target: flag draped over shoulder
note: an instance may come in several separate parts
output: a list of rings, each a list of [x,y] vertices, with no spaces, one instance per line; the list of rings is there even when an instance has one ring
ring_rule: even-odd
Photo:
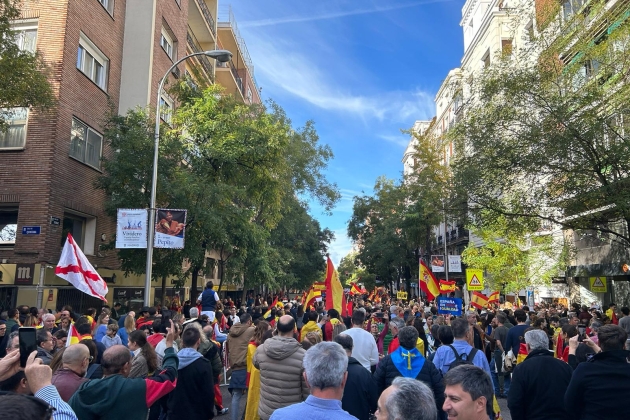
[[[488,303],[499,303],[500,301],[499,296],[500,298],[500,293],[497,291],[493,291],[488,298]]]
[[[68,233],[67,239],[64,245],[55,273],[58,277],[62,278],[70,283],[76,288],[82,292],[107,302],[105,297],[108,292],[108,288],[106,283],[93,267],[81,250],[70,233]]]
[[[440,293],[438,282],[433,274],[422,260],[420,260],[419,281],[420,286],[421,290],[425,292],[427,296],[429,301],[434,300]]]
[[[327,257],[327,266],[325,282],[326,288],[326,309],[329,310],[335,308],[341,316],[347,316],[347,310],[343,288],[338,278],[338,276],[330,257]]]
[[[474,306],[475,308],[482,309],[487,307],[488,301],[488,297],[482,293],[478,292],[473,292],[472,298],[471,301],[471,306]]]
[[[439,283],[439,289],[441,293],[454,292],[456,289],[456,283],[457,282],[453,281],[440,280]]]

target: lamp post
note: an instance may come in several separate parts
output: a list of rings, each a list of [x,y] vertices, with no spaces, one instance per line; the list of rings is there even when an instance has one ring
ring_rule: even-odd
[[[149,215],[147,248],[146,267],[146,273],[144,293],[144,302],[145,306],[150,306],[150,297],[152,270],[154,231],[155,227],[156,197],[158,166],[160,125],[161,121],[160,112],[160,107],[161,93],[166,79],[173,69],[182,62],[191,57],[203,55],[213,58],[220,62],[228,62],[232,57],[232,52],[225,50],[208,50],[210,51],[199,52],[188,55],[180,59],[171,66],[160,81],[157,92],[155,132],[154,143],[154,154]]]

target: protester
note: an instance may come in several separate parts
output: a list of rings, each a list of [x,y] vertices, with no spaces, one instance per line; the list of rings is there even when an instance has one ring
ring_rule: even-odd
[[[318,324],[317,325],[318,313],[315,311],[311,311],[307,313],[308,317],[308,322],[302,327],[301,332],[301,337],[305,337],[310,332],[318,333],[321,338],[322,336],[322,331]]]
[[[512,351],[513,357],[516,358],[519,353],[521,343],[524,343],[524,333],[528,326],[526,325],[527,317],[527,313],[523,310],[519,309],[514,312],[514,316],[517,322],[517,325],[509,329],[506,339],[506,342],[502,345],[507,352]]]
[[[232,372],[230,383],[228,389],[232,396],[232,400],[230,410],[231,420],[241,420],[240,405],[240,399],[247,388],[246,384],[247,368],[247,357],[248,345],[254,333],[255,329],[252,325],[251,314],[246,313],[240,316],[240,323],[233,326],[230,331],[226,341],[229,366]],[[192,314],[194,308],[191,308],[191,316]]]
[[[347,375],[348,358],[343,348],[335,342],[322,342],[310,348],[303,356],[304,373],[298,375],[303,377],[300,384],[304,381],[310,389],[310,393],[304,402],[299,403],[275,409],[269,419],[273,420],[292,420],[302,418],[312,420],[356,420],[357,418],[343,410],[341,401],[346,383]],[[278,326],[284,325],[284,331],[291,322],[281,319]],[[256,357],[271,340],[275,337],[264,343],[257,351]],[[264,388],[262,380],[264,370],[261,370],[261,384]],[[263,393],[261,395],[261,404],[265,402]],[[303,351],[299,346],[296,352]],[[267,418],[261,415],[261,420]]]
[[[257,348],[253,358],[253,365],[260,370],[260,397],[258,414],[261,420],[268,420],[276,410],[305,400],[309,393],[308,388],[302,375],[302,362],[305,352],[298,341],[294,339],[293,334],[295,326],[295,321],[291,315],[283,315],[279,320],[277,326],[278,335],[267,340]],[[344,351],[344,364],[347,368],[347,358]],[[281,387],[276,386],[280,381],[284,385]]]
[[[217,304],[220,300],[218,294],[213,289],[214,285],[212,281],[208,281],[203,291],[199,296],[197,300],[197,305],[201,305],[201,315],[208,315],[209,322],[213,322],[215,318],[215,312],[217,308]]]
[[[101,342],[105,347],[106,349],[115,345],[122,345],[121,337],[117,334],[119,329],[118,325],[116,323],[107,325],[106,335],[102,337]]]
[[[202,356],[197,350],[201,340],[201,336],[198,330],[193,328],[187,328],[182,335],[182,343],[183,347],[177,354],[179,360],[177,385],[168,397],[168,419],[207,420],[214,417],[214,393],[213,374],[211,362]]]
[[[445,399],[443,409],[447,414],[449,419],[466,420],[486,420],[494,418],[492,405],[493,397],[493,386],[489,375],[482,369],[476,366],[470,365],[460,365],[448,371],[444,377],[445,393],[444,391]]]
[[[137,378],[135,377],[145,378],[154,372],[157,367],[157,356],[154,349],[147,341],[145,333],[139,330],[134,330],[129,336],[128,348],[134,355],[132,362],[130,371],[127,376],[130,378]]]
[[[347,378],[342,400],[342,408],[350,414],[361,420],[370,420],[371,414],[375,413],[377,406],[378,393],[375,381],[369,371],[357,360],[352,356],[354,349],[354,340],[346,331],[334,338],[335,342],[342,346],[348,357]]]
[[[451,321],[451,327],[454,338],[453,344],[447,345],[442,345],[436,352],[433,362],[437,368],[441,370],[444,375],[449,371],[451,364],[457,361],[458,365],[462,361],[471,363],[483,369],[490,378],[491,372],[487,359],[484,353],[472,347],[468,342],[473,330],[466,319],[458,318]],[[460,362],[457,360],[459,355]]]
[[[598,332],[599,346],[590,340],[586,341],[596,353],[588,362],[579,364],[574,371],[564,397],[565,406],[571,419],[617,419],[626,418],[628,411],[627,401],[625,399],[630,393],[630,365],[627,359],[629,354],[624,348],[628,335],[622,327],[612,324],[602,326]]]
[[[255,420],[259,419],[258,412],[260,393],[260,371],[253,365],[253,357],[258,347],[266,341],[266,334],[269,330],[270,326],[268,322],[262,320],[257,322],[252,340],[248,343],[247,364],[247,371],[248,375],[246,384],[248,391],[246,407],[245,420]]]
[[[352,327],[342,333],[352,337],[353,343],[353,358],[369,371],[375,369],[376,365],[379,361],[379,355],[377,345],[371,333],[370,333],[364,329],[365,313],[359,310],[354,310],[352,316]]]
[[[507,335],[509,329],[504,325],[507,321],[507,316],[502,312],[498,312],[492,320],[493,328],[492,334],[489,338],[490,342],[494,344],[494,350],[492,354],[490,366],[492,379],[496,398],[508,396],[511,383],[511,377],[510,372],[504,371],[504,358],[507,351],[505,346]]]
[[[87,346],[81,343],[72,345],[65,349],[62,358],[62,367],[55,372],[52,377],[52,383],[57,389],[61,397],[64,401],[68,402],[72,396],[81,385],[89,379],[84,377],[88,369],[90,358],[90,353]]]
[[[549,343],[547,334],[541,330],[533,330],[525,332],[525,338],[528,354],[525,360],[517,365],[513,371],[512,382],[508,397],[508,405],[513,420],[543,420],[547,419],[570,420],[563,404],[559,403],[563,399],[565,391],[571,379],[572,369],[569,365],[555,358],[548,348]]]
[[[42,328],[42,329],[37,330],[36,334],[37,350],[37,358],[41,359],[44,365],[49,365],[53,357],[52,353],[55,348],[55,344],[53,340],[52,334],[47,330]]]
[[[431,389],[422,382],[411,378],[397,377],[387,389],[383,392],[378,400],[378,408],[375,416],[377,420],[404,420],[408,419],[421,420],[436,420],[440,411],[435,408],[436,406]]]
[[[400,329],[404,327],[405,325],[404,319],[398,317],[394,317],[396,318],[391,319],[389,323],[389,327],[392,337],[393,337],[389,343],[387,350],[388,354],[392,353],[399,345],[397,336]]]

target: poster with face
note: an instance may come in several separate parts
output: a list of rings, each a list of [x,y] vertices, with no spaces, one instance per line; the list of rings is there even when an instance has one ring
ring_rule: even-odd
[[[180,209],[157,209],[154,244],[154,248],[159,248],[180,249],[184,248],[184,242],[186,221],[187,211]]]
[[[444,255],[433,255],[432,254],[430,264],[431,262],[431,270],[433,273],[440,272],[444,272],[445,268],[444,257]]]

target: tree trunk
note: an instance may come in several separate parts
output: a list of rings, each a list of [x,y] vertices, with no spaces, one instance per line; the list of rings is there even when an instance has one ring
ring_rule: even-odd
[[[220,276],[220,280],[219,287],[217,291],[218,294],[221,290],[221,288],[223,283],[225,272],[224,274],[225,268],[225,262],[222,258],[219,262],[220,266],[221,264]]]
[[[200,267],[194,267],[192,272],[191,281],[190,297],[189,298],[192,305],[196,300],[197,295],[198,297],[198,273],[200,269]]]

